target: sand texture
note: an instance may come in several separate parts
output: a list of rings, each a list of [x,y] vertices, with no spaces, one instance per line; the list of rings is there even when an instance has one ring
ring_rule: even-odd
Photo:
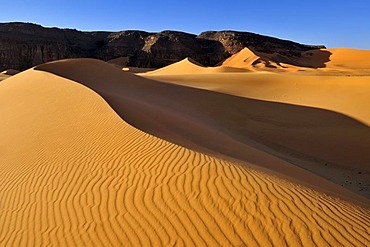
[[[169,74],[153,75],[146,78],[125,72],[115,66],[94,59],[74,59],[49,63],[26,71],[0,82],[0,246],[288,246],[370,246],[370,211],[368,198],[356,192],[357,186],[350,191],[335,182],[329,182],[331,172],[359,172],[364,177],[370,174],[366,151],[369,147],[369,117],[364,109],[353,108],[323,100],[322,104],[308,95],[298,104],[293,92],[285,99],[278,93],[267,92],[268,82],[258,92],[248,92],[248,88],[268,79],[269,73],[256,74],[248,80],[247,73],[227,73],[228,69],[212,68],[212,72],[191,75],[191,70],[206,69],[188,60],[181,61],[184,66],[172,65],[189,72],[176,82],[162,82],[150,79],[176,78],[176,69]],[[215,75],[243,76],[233,81],[235,89],[211,78]],[[286,89],[298,77],[277,77]],[[317,161],[329,161],[329,170],[321,171]],[[310,80],[305,78],[298,90],[308,90]],[[358,104],[366,104],[366,96],[359,94]],[[306,166],[316,163],[315,173],[307,171]],[[353,153],[343,152],[346,145]],[[359,77],[359,86],[367,87]],[[271,90],[277,87],[270,81]],[[330,151],[334,144],[339,148]],[[250,81],[246,86],[241,81]]]

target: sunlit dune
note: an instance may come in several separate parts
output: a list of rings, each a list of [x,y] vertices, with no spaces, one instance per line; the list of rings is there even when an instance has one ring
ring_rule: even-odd
[[[200,73],[205,72],[206,68],[192,59],[190,58],[186,58],[181,61],[170,65],[160,69],[153,71],[147,73],[150,74],[154,74],[159,75],[164,74],[168,75],[173,74],[187,74]]]
[[[149,72],[147,78],[130,73],[110,64],[92,59],[72,59],[43,64],[0,82],[0,223],[0,246],[43,246],[48,245],[71,246],[212,246],[370,246],[370,212],[368,196],[356,190],[361,187],[367,194],[369,190],[367,183],[370,172],[367,153],[370,144],[369,117],[363,104],[367,105],[365,78],[329,77],[301,76],[270,73],[253,73],[251,69],[228,66],[205,68],[188,59],[154,72]],[[342,172],[365,183],[361,186],[340,186]],[[345,96],[331,104],[330,100],[346,90]],[[334,84],[338,89],[327,92]],[[316,87],[319,95],[312,98]],[[352,83],[353,90],[348,88],[347,83]],[[352,101],[359,105],[348,106]],[[162,82],[151,79],[167,80]]]

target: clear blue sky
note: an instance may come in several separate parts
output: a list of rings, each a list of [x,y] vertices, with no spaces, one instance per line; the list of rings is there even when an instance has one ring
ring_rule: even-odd
[[[53,27],[74,28],[87,31],[94,30],[103,30],[114,31],[132,29],[136,29],[148,31],[177,30],[198,34],[203,31],[212,30],[236,30],[253,32],[309,44],[323,44],[329,47],[347,47],[365,49],[370,49],[370,0],[298,0],[294,1],[282,0],[224,0],[206,1],[202,0],[192,1],[179,0],[147,1],[104,0],[98,1],[72,0],[0,0],[0,22],[20,21],[37,23],[44,26]]]

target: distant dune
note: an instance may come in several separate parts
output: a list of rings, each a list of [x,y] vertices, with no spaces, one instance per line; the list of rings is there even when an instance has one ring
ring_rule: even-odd
[[[370,246],[370,211],[368,151],[370,147],[368,76],[349,77],[343,76],[321,76],[310,74],[250,73],[257,68],[253,64],[256,59],[265,64],[265,59],[244,49],[245,61],[232,58],[222,66],[211,68],[204,67],[189,59],[149,73],[145,77],[125,72],[113,65],[95,59],[77,59],[56,61],[35,67],[5,80],[0,83],[0,164],[0,243],[5,246],[53,245],[72,246],[272,246]],[[338,67],[343,55],[333,56],[333,67]],[[366,70],[360,62],[352,66]],[[343,174],[348,177],[345,184]]]
[[[206,69],[206,68],[192,59],[190,58],[186,58],[183,60],[165,67],[154,71],[148,72],[148,74],[155,74],[159,75],[164,74],[170,74],[168,75],[175,74],[186,74],[201,73],[207,70]]]
[[[370,62],[368,58],[370,55],[370,51],[341,48],[333,49],[319,49],[306,51],[302,52],[300,57],[293,57],[283,56],[277,53],[266,53],[254,51],[248,48],[245,48],[224,61],[220,66],[212,67],[205,67],[190,58],[188,58],[160,69],[148,73],[145,75],[175,75],[190,74],[213,73],[222,72],[226,73],[241,72],[270,72],[274,73],[287,72],[304,72],[308,74],[315,75],[370,75]]]
[[[329,74],[328,73],[341,75],[345,74],[364,75],[370,75],[370,63],[369,59],[370,54],[370,50],[359,50],[343,48],[331,49],[319,49],[302,52],[301,56],[288,58],[276,53],[270,54],[253,51],[247,48],[243,48],[240,52],[225,60],[222,64],[224,66],[247,69],[255,71],[262,70],[277,72],[282,72],[305,71],[316,73],[323,72],[321,73]]]

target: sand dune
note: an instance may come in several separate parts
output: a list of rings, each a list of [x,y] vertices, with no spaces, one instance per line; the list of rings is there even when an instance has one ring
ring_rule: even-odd
[[[209,73],[205,75],[197,73],[199,68],[195,68],[193,73],[189,68],[180,63],[176,64],[176,69],[181,73],[166,73],[166,68],[159,73],[154,72],[142,74],[151,78],[182,85],[220,92],[243,97],[321,108],[342,113],[358,120],[370,126],[370,115],[367,107],[370,103],[369,91],[370,63],[370,51],[341,48],[316,50],[308,51],[302,54],[301,61],[295,61],[296,63],[305,64],[310,67],[303,67],[287,65],[291,67],[271,68],[267,70],[268,66],[262,66],[258,67],[261,62],[268,63],[277,63],[272,61],[274,55],[258,53],[246,48],[225,61],[222,66],[208,69]],[[231,73],[221,74],[223,67],[228,68],[245,69],[245,71],[264,72],[264,73]],[[278,73],[283,71],[288,72],[284,74]],[[183,74],[184,69],[187,73]]]
[[[243,68],[231,67],[227,66],[209,67],[205,67],[194,60],[190,58],[186,58],[181,61],[170,65],[163,68],[152,71],[145,73],[145,75],[173,75],[196,74],[203,74],[226,72],[232,73],[233,72],[247,72],[251,71]]]
[[[174,85],[161,83],[130,75],[129,80],[111,66],[106,66],[95,60],[72,60],[67,63],[51,63],[39,66],[35,69],[51,72],[79,82],[91,88],[103,96],[119,115],[127,121],[140,129],[175,143],[204,152],[209,152],[247,161],[278,171],[283,170],[290,176],[310,184],[313,179],[309,175],[293,169],[288,165],[274,157],[277,156],[304,168],[312,171],[341,185],[354,190],[370,197],[368,186],[366,182],[369,178],[368,151],[370,144],[370,131],[369,127],[344,115],[316,108],[271,102],[239,97]],[[314,179],[318,186],[319,179]],[[89,72],[90,78],[85,77]],[[96,73],[92,71],[105,71]]]
[[[370,51],[366,50],[360,50],[344,48],[324,49],[320,49],[303,52],[300,57],[284,56],[276,53],[270,54],[254,51],[248,48],[244,48],[243,50],[224,61],[222,65],[223,66],[248,69],[254,71],[287,72],[307,72],[315,74],[357,75],[370,75],[370,62],[368,58],[370,57]]]
[[[240,140],[232,133],[233,127],[244,138],[242,126],[246,124],[248,129],[264,123],[264,132],[285,122],[281,119],[269,119],[272,115],[256,114],[262,110],[271,107],[284,113],[286,107],[294,111],[305,111],[329,119],[334,118],[347,127],[358,123],[340,115],[316,110],[258,101],[153,81],[127,73],[100,61],[88,59],[76,59],[46,64],[19,74],[0,83],[0,114],[5,121],[0,121],[0,223],[0,243],[5,246],[61,245],[68,246],[161,246],[177,245],[216,246],[258,246],[311,245],[328,246],[343,245],[369,246],[370,211],[367,200],[308,172],[266,153],[264,149],[245,145],[253,142]],[[222,159],[200,153],[168,142],[134,128],[123,120],[130,122],[141,128],[160,135],[195,144],[194,149],[201,149],[202,145],[191,132],[198,134],[200,139],[214,136],[214,142],[229,141],[222,144],[226,151],[228,142],[241,154],[246,152],[251,163],[235,159]],[[247,113],[254,123],[232,124],[237,119]],[[270,164],[270,168],[277,166],[284,169],[274,173],[258,167]],[[307,185],[288,179],[292,174]],[[229,101],[231,105],[224,107],[220,103]],[[314,185],[323,186],[322,190],[314,189]],[[232,108],[237,118],[228,113]],[[346,200],[328,194],[340,196]]]
[[[181,74],[196,73],[200,73],[205,72],[206,68],[192,59],[190,58],[186,58],[178,62],[165,67],[154,71],[149,72],[146,74],[155,74],[159,75],[164,74]]]
[[[207,74],[209,75],[155,76],[149,76],[158,80],[205,89],[242,97],[248,100],[242,100],[237,98],[220,96],[218,101],[213,96],[211,101],[215,110],[222,109],[224,133],[232,133],[245,143],[256,146],[251,140],[264,145],[264,150],[312,171],[350,189],[369,197],[369,174],[368,151],[370,147],[370,115],[368,109],[370,103],[368,77],[344,77],[312,76],[269,74]],[[211,141],[207,140],[202,137],[203,144],[217,146]],[[222,145],[217,148],[219,153],[226,150]],[[233,148],[232,156],[238,156]],[[213,122],[215,118],[210,117],[208,122]],[[226,105],[221,102],[235,102]],[[186,93],[192,99],[191,93]],[[246,154],[243,159],[250,157]],[[192,102],[187,104],[196,105]]]
[[[331,53],[330,57],[330,61],[326,62],[326,67],[331,68],[346,69],[352,69],[359,70],[363,69],[368,70],[370,69],[370,63],[369,58],[370,54],[370,50],[361,50],[345,48],[331,48],[326,50]],[[320,51],[309,51],[306,53],[312,53],[311,57],[315,58]]]
[[[341,113],[370,126],[370,115],[368,109],[370,102],[369,93],[369,80],[370,76],[338,76],[312,75],[292,73],[229,73],[227,74],[217,73],[211,74],[168,75],[151,75],[143,74],[149,78],[169,82],[175,84],[194,87],[242,97],[306,106],[325,109]]]
[[[289,67],[283,65],[279,62],[273,59],[274,54],[269,54],[253,51],[248,48],[244,48],[244,49],[227,59],[222,63],[222,67],[225,66],[230,67],[247,69],[253,71],[263,71],[273,69],[274,73],[275,72],[280,69],[280,70],[291,71],[296,66],[289,65]]]

